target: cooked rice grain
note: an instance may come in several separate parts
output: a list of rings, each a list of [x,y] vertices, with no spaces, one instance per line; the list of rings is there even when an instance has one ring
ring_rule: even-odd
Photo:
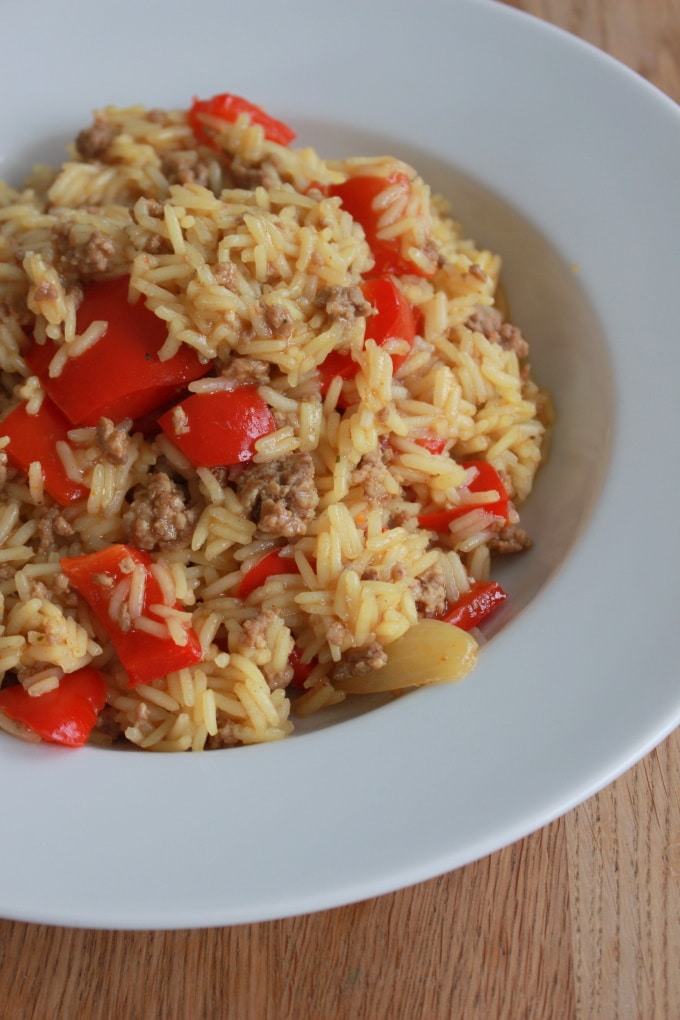
[[[292,732],[291,707],[298,718],[332,707],[347,696],[333,685],[335,669],[376,669],[381,650],[493,572],[492,547],[500,522],[492,513],[496,492],[470,493],[470,460],[488,460],[500,473],[511,501],[512,527],[520,520],[516,508],[530,494],[551,416],[549,397],[532,382],[529,366],[483,322],[496,305],[507,318],[507,299],[499,285],[500,258],[476,247],[412,168],[391,157],[325,161],[311,149],[281,148],[243,115],[233,125],[205,115],[216,147],[198,147],[185,111],[150,111],[138,106],[97,112],[103,140],[91,161],[76,150],[60,169],[37,168],[21,192],[0,183],[0,370],[3,375],[3,413],[23,402],[28,414],[39,413],[48,384],[105,337],[106,322],[96,321],[76,332],[79,293],[91,280],[130,275],[129,300],[143,302],[168,328],[159,357],[166,360],[188,345],[206,362],[206,374],[188,385],[192,393],[212,393],[251,382],[276,418],[276,429],[257,440],[252,464],[196,469],[169,437],[124,427],[123,456],[109,457],[94,428],[77,423],[54,448],[66,478],[85,487],[85,497],[61,508],[47,492],[44,465],[36,458],[24,474],[13,464],[10,437],[0,433],[0,674],[3,683],[21,682],[35,698],[57,687],[62,676],[90,663],[105,674],[110,694],[93,741],[101,746],[124,741],[155,752],[197,750],[279,740]],[[101,622],[67,584],[59,560],[138,540],[138,514],[152,515],[151,574],[131,561],[110,592],[109,616],[124,626],[185,647],[193,630],[201,650],[201,662],[132,688]],[[415,314],[416,338],[366,339],[366,318],[354,297],[374,261],[363,229],[325,186],[366,176],[385,182],[373,201],[377,236],[412,264],[414,272],[393,278]],[[171,533],[151,500],[149,482],[163,471],[187,524]],[[56,344],[46,381],[32,374],[22,359],[27,333]],[[282,571],[263,578],[242,599],[240,586],[264,555],[278,549]],[[419,513],[468,506],[439,536],[418,526]],[[353,358],[357,372],[320,381],[318,369],[332,353]],[[261,472],[262,484],[247,505],[241,483],[250,470]],[[286,469],[310,463],[312,478],[286,486]],[[32,736],[0,712],[0,727],[16,736]],[[306,486],[313,488],[315,510],[305,512]]]

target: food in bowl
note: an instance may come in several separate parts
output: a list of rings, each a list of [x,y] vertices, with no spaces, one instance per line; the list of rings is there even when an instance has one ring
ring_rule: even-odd
[[[292,129],[242,98],[224,93],[181,110],[107,107],[78,135],[63,166],[37,168],[19,190],[0,184],[0,355],[2,366],[0,553],[0,726],[19,737],[69,744],[131,745],[157,751],[200,750],[277,740],[293,732],[293,719],[330,708],[348,697],[458,679],[473,669],[477,653],[476,629],[507,597],[492,573],[494,557],[529,547],[517,510],[531,491],[551,419],[549,398],[532,378],[526,339],[508,319],[497,254],[477,248],[414,169],[393,156],[326,160],[309,148],[296,148]]]

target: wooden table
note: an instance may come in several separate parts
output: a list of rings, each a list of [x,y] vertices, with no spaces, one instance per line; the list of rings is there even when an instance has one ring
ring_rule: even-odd
[[[220,1020],[233,1017],[242,1020],[437,1020],[454,1017],[463,1020],[672,1020],[680,1016],[680,730],[620,780],[564,818],[508,848],[456,872],[396,894],[312,916],[230,929],[145,933],[97,932],[0,921],[0,1017],[4,1020]],[[680,102],[680,0],[515,0],[512,5],[551,21],[605,49]]]

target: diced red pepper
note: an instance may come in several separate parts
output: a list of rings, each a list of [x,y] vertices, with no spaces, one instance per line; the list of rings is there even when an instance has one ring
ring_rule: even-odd
[[[419,437],[415,439],[416,443],[423,448],[436,455],[442,454],[446,446],[447,440],[440,437],[431,436],[427,437]]]
[[[378,277],[365,281],[361,286],[363,295],[376,311],[366,318],[365,340],[373,340],[379,347],[393,339],[405,340],[410,351],[416,336],[415,325],[411,307],[399,287],[388,277]],[[332,381],[337,375],[346,380],[352,378],[357,374],[359,367],[350,354],[333,351],[319,367],[322,395],[326,392]],[[408,352],[392,354],[393,371],[396,372],[408,356]]]
[[[74,425],[94,426],[103,415],[116,422],[126,418],[137,419],[166,405],[180,394],[187,383],[203,376],[210,370],[211,364],[202,362],[195,350],[184,344],[173,357],[162,362],[158,357],[158,352],[167,338],[167,325],[140,302],[132,305],[128,300],[129,277],[88,283],[76,317],[77,332],[81,335],[92,322],[106,321],[108,325],[105,332],[92,346],[77,357],[69,358],[58,376],[49,377],[49,366],[57,349],[51,341],[41,345],[34,342],[25,353],[25,360],[54,402]]]
[[[229,466],[250,461],[255,453],[255,441],[276,430],[276,422],[271,411],[254,386],[249,385],[229,390],[195,393],[161,416],[159,424],[164,433],[195,467]]]
[[[265,139],[286,147],[295,139],[296,134],[288,125],[270,116],[260,107],[239,96],[229,93],[223,93],[206,100],[194,99],[188,114],[189,123],[199,143],[215,149],[219,148],[208,125],[202,117],[206,116],[234,124],[240,115],[246,114],[253,124],[258,124],[263,128]]]
[[[467,631],[477,626],[491,614],[508,596],[497,581],[483,582],[479,581],[473,583],[468,591],[464,594],[438,618]]]
[[[415,340],[416,332],[412,309],[399,287],[387,277],[377,277],[366,281],[361,287],[364,297],[376,309],[375,314],[367,317],[365,339],[374,341],[378,346],[382,346],[390,340],[397,339],[405,341],[409,348],[408,352],[391,354],[395,374],[408,356]]]
[[[330,197],[340,197],[343,206],[363,228],[366,240],[376,261],[370,275],[394,274],[399,275],[411,274],[419,276],[432,276],[435,271],[427,272],[401,254],[401,243],[399,238],[385,239],[379,238],[379,221],[383,212],[374,208],[374,202],[383,191],[396,185],[410,192],[411,183],[406,173],[402,171],[395,171],[385,177],[365,175],[352,176],[342,183],[328,186],[325,190]]]
[[[507,493],[498,473],[492,465],[484,461],[469,462],[464,466],[477,468],[477,473],[468,486],[468,491],[472,493],[485,493],[493,490],[498,495],[498,499],[485,503],[477,503],[471,502],[451,509],[418,515],[419,527],[438,532],[444,532],[452,521],[473,510],[482,509],[494,516],[501,518],[507,522],[509,513],[509,499]]]
[[[39,461],[42,467],[44,488],[54,500],[64,506],[86,497],[89,491],[82,485],[69,478],[57,450],[57,442],[68,442],[68,431],[72,426],[59,409],[46,396],[36,414],[28,414],[25,404],[21,404],[11,411],[0,424],[0,435],[7,435],[10,439],[5,451],[12,465],[26,475],[32,462]]]
[[[359,365],[352,357],[350,353],[345,353],[337,351],[332,351],[318,368],[320,383],[320,389],[322,396],[326,394],[333,380],[337,377],[346,380],[354,378],[358,371]]]
[[[282,555],[281,549],[274,548],[262,556],[247,572],[240,581],[236,591],[237,598],[244,599],[253,591],[263,585],[270,576],[282,574],[298,574],[299,570],[294,558],[290,556]]]
[[[176,644],[171,637],[161,637],[139,628],[133,620],[127,630],[122,627],[118,618],[114,619],[110,612],[111,600],[119,582],[130,575],[129,567],[142,566],[145,573],[145,588],[142,603],[142,615],[156,622],[163,622],[150,611],[150,606],[163,603],[163,594],[160,586],[150,569],[154,562],[148,553],[123,544],[116,544],[97,552],[61,560],[61,567],[73,586],[88,604],[106,631],[128,676],[130,687],[143,683],[149,683],[170,673],[197,663],[203,658],[200,642],[192,627],[186,628],[186,645]],[[174,607],[181,609],[181,602]]]
[[[61,678],[58,687],[34,697],[19,684],[0,690],[0,709],[7,717],[28,727],[44,740],[77,748],[85,744],[106,701],[107,687],[103,674],[92,666],[86,666]]]
[[[425,317],[421,307],[417,305],[412,306],[412,310],[414,321],[416,335],[420,336],[424,336]]]
[[[315,659],[308,663],[302,661],[300,649],[295,645],[289,657],[289,664],[293,669],[293,676],[290,682],[291,687],[301,690],[305,690],[305,683],[318,661]]]

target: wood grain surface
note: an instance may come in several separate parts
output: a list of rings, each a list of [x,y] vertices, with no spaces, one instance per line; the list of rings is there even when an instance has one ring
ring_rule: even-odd
[[[350,1020],[505,1020],[674,1020],[680,1016],[680,731],[676,733],[635,768],[568,816],[489,858],[410,889],[353,906],[283,921],[234,928],[152,933],[100,932],[0,921],[0,1019],[5,1020],[222,1020]],[[680,0],[514,0],[510,3],[590,41],[641,73],[675,100],[680,102]]]

